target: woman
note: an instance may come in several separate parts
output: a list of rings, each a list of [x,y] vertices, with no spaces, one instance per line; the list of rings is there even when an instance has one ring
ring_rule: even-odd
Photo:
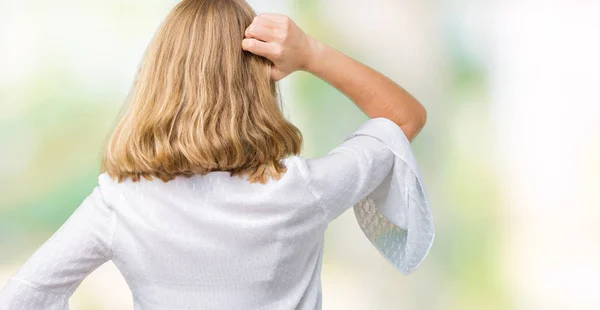
[[[33,254],[0,292],[0,309],[68,309],[68,299],[84,278],[103,263],[112,260],[131,287],[135,309],[321,309],[320,273],[324,232],[328,224],[353,205],[359,224],[371,242],[401,273],[410,274],[425,258],[433,240],[433,223],[422,181],[410,143],[425,124],[426,112],[419,102],[389,79],[305,34],[286,16],[275,14],[256,15],[244,0],[184,0],[176,6],[161,26],[147,50],[122,117],[105,148],[98,184],[61,228]],[[309,159],[299,156],[303,137],[297,128],[283,118],[277,99],[276,81],[300,69],[322,78],[348,96],[370,118],[325,156]]]

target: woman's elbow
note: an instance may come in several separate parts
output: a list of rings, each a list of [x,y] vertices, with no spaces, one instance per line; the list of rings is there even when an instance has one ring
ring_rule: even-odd
[[[419,131],[424,127],[427,121],[427,115],[428,117],[427,110],[422,106],[421,105],[421,109],[422,107],[419,120]]]
[[[425,125],[427,121],[427,112],[425,108],[421,105],[419,105],[419,108],[414,110],[412,117],[406,122],[401,126],[400,126],[405,134],[408,140],[412,142],[415,137],[420,133],[422,129]]]

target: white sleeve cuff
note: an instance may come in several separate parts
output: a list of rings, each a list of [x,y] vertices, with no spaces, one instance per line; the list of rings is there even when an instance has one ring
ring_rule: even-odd
[[[368,135],[378,139],[388,146],[395,156],[394,162],[390,173],[377,188],[354,206],[354,212],[359,225],[368,239],[376,248],[397,270],[406,275],[416,270],[426,257],[432,245],[435,233],[434,222],[422,176],[410,143],[399,126],[387,118],[380,117],[370,119],[364,123],[355,131],[347,136],[346,140],[358,135]]]

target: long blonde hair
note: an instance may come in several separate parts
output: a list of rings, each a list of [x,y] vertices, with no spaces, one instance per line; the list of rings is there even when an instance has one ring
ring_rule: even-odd
[[[241,45],[245,30],[252,22],[256,14],[244,0],[183,0],[171,11],[157,31],[144,56],[124,109],[124,113],[105,145],[101,169],[120,182],[129,177],[134,181],[156,177],[166,182],[178,175],[189,176],[216,171],[229,171],[231,176],[249,174],[248,181],[265,183],[269,177],[278,179],[287,169],[280,161],[288,155],[300,153],[303,139],[300,130],[284,118],[275,82],[270,79],[270,61],[242,50]]]

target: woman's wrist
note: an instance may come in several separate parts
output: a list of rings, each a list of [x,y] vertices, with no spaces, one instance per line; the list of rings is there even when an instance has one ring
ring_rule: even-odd
[[[327,47],[325,44],[307,35],[308,39],[308,44],[307,50],[308,48],[307,56],[306,60],[300,70],[308,72],[312,74],[317,75],[319,64],[323,60],[323,55]]]

